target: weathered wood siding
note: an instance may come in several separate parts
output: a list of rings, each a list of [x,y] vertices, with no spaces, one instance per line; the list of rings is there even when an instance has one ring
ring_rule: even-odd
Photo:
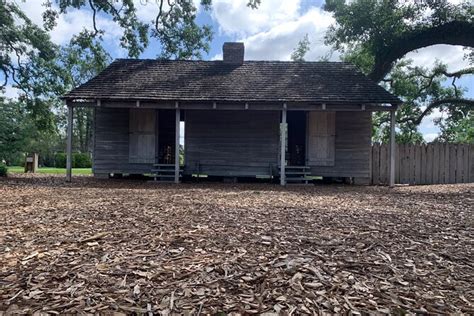
[[[268,175],[278,166],[279,140],[279,129],[280,113],[276,111],[199,111],[187,110],[185,114],[185,173],[197,173],[224,176],[245,176]]]
[[[336,112],[317,112],[313,111],[308,113],[308,150],[307,148],[308,165],[321,166],[334,166],[335,160],[335,120]]]
[[[361,112],[336,112],[335,145],[335,159],[334,166],[316,166],[308,163],[311,167],[311,173],[314,175],[332,177],[345,177],[370,178],[371,140],[371,112]]]
[[[151,168],[151,164],[129,163],[129,109],[109,108],[97,108],[95,111],[95,126],[94,143],[93,166],[93,172],[97,175],[113,173],[149,173]]]
[[[153,164],[155,161],[156,133],[156,123],[157,111],[153,109],[149,109],[131,108],[129,111],[129,163],[146,163]]]
[[[248,176],[276,174],[279,159],[279,133],[280,111],[191,110],[185,110],[185,173],[190,174],[196,173],[225,176]],[[312,175],[324,176],[370,178],[371,136],[371,112],[336,112],[335,159],[334,166],[311,166]],[[98,175],[113,173],[150,173],[151,163],[131,163],[129,154],[130,148],[130,120],[129,109],[113,108],[97,108],[95,114],[94,165],[94,173]]]
[[[474,182],[474,145],[466,144],[434,143],[430,144],[396,144],[395,149],[395,183],[400,184],[436,184],[463,183]],[[372,147],[372,183],[377,185],[380,184],[388,184],[389,180],[389,166],[390,152],[388,144],[374,144]]]

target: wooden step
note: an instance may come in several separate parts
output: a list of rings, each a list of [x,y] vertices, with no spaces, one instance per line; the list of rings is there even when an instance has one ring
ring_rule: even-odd
[[[309,175],[312,173],[308,172],[302,171],[303,172],[297,171],[286,171],[285,174],[288,175]]]
[[[173,169],[169,169],[163,170],[157,169],[153,169],[152,168],[151,173],[173,173],[176,171]],[[183,172],[182,168],[181,170],[180,168],[179,172]]]

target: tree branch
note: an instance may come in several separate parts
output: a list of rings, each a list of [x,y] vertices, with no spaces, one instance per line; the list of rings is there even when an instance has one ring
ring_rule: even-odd
[[[458,104],[467,105],[473,107],[474,107],[474,99],[451,98],[450,98],[445,98],[447,99],[443,99],[434,101],[428,105],[422,113],[416,118],[412,117],[408,117],[404,119],[397,121],[397,123],[404,123],[411,122],[416,125],[419,125],[425,116],[428,115],[431,110],[441,105],[446,104]]]
[[[463,46],[474,47],[474,24],[466,21],[452,21],[439,26],[425,28],[420,30],[415,30],[406,34],[401,35],[375,54],[375,64],[373,69],[369,76],[373,81],[380,82],[391,70],[395,61],[401,58],[408,53],[415,50],[437,44],[461,45]]]
[[[95,37],[99,32],[99,30],[97,28],[96,21],[96,17],[97,11],[92,1],[93,0],[89,0],[89,5],[93,12],[93,26],[94,32],[93,37]]]
[[[163,13],[163,8],[164,0],[160,0],[159,10],[155,20],[155,28],[158,33],[159,25],[159,20]]]

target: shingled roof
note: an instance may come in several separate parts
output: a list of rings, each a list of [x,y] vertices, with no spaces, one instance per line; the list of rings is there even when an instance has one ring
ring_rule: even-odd
[[[223,61],[181,61],[159,60],[117,59],[97,76],[65,95],[63,99],[143,100],[152,101],[199,101],[292,102],[304,102],[352,104],[370,103],[385,104],[399,104],[401,101],[361,73],[352,64],[340,62],[292,62],[270,61],[248,61],[238,64],[227,63]]]

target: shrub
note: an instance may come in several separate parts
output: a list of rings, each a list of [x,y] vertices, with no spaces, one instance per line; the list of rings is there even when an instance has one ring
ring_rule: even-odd
[[[66,160],[67,158],[65,153],[56,153],[55,156],[54,160],[54,164],[56,168],[66,168]]]
[[[91,156],[87,153],[74,153],[73,156],[73,168],[91,168],[92,164],[90,157]]]
[[[7,164],[5,164],[1,162],[0,163],[0,177],[6,177],[7,175],[8,169],[6,165]]]
[[[73,153],[72,156],[72,167],[75,168],[92,168],[92,164],[89,153]],[[55,158],[55,167],[58,168],[66,168],[67,155],[64,153],[56,153]]]

